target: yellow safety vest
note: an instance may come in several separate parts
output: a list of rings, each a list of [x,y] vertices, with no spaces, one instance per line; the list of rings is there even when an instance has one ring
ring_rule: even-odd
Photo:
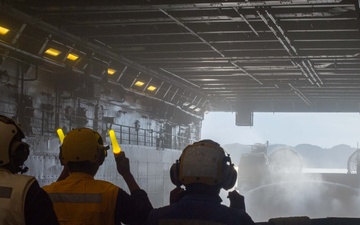
[[[114,225],[114,213],[119,188],[110,182],[99,180],[95,180],[91,175],[84,173],[73,173],[64,180],[56,182],[42,188],[49,194],[49,196],[53,203],[54,209],[58,218],[60,225]]]
[[[25,225],[25,214],[24,212],[25,200],[28,189],[35,180],[35,178],[31,176],[21,175],[17,174],[13,174],[6,170],[0,168],[0,224],[17,225]]]

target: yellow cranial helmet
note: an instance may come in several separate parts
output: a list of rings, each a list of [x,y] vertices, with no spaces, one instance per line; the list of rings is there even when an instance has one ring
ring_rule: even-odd
[[[100,134],[92,129],[86,128],[78,128],[72,130],[66,135],[60,148],[60,153],[59,157],[62,164],[66,164],[69,162],[78,162],[89,161],[89,162],[102,164],[104,160],[107,155],[108,146],[104,146],[103,140]]]

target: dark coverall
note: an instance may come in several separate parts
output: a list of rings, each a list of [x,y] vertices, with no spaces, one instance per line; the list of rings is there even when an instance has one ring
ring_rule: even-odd
[[[254,225],[255,223],[247,213],[243,209],[231,208],[221,204],[221,198],[217,195],[187,194],[177,202],[167,206],[153,210],[149,216],[146,224],[149,225],[167,224],[178,225],[198,224],[205,225],[218,225],[222,224],[231,225]]]

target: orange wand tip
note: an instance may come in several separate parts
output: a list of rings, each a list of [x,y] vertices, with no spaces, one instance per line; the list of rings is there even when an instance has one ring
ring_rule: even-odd
[[[109,133],[112,145],[113,153],[115,154],[119,154],[121,151],[121,149],[117,141],[114,130],[110,130]]]

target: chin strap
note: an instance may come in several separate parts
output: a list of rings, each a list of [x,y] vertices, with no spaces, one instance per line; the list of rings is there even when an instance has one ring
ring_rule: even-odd
[[[28,172],[29,168],[27,166],[23,165],[20,167],[18,167],[17,172],[21,172],[19,173],[23,174],[25,173]]]

